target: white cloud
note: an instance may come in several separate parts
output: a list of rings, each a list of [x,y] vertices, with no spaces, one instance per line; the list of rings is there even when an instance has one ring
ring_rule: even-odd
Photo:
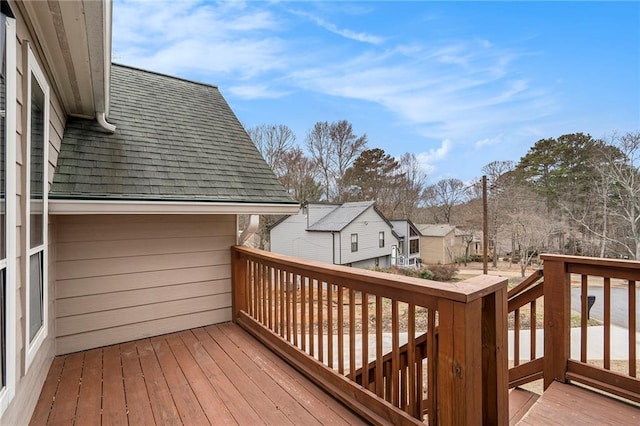
[[[271,98],[269,99],[279,98],[286,95],[286,92],[278,91],[274,90],[266,85],[237,85],[229,87],[228,91],[234,95],[239,98],[246,99],[264,99]]]
[[[320,17],[307,12],[296,10],[291,10],[290,12],[296,15],[306,17],[320,27],[330,32],[343,37],[349,39],[365,43],[369,43],[375,45],[383,43],[385,38],[362,32],[358,32],[347,29],[342,29]]]
[[[474,143],[475,147],[479,149],[483,147],[494,145],[496,145],[502,143],[504,137],[501,133],[500,135],[490,138],[486,138],[479,140]]]
[[[427,151],[416,154],[416,158],[423,169],[429,174],[433,173],[436,169],[435,164],[445,159],[446,159],[452,148],[452,143],[449,139],[444,139],[441,143],[439,147],[430,149]]]

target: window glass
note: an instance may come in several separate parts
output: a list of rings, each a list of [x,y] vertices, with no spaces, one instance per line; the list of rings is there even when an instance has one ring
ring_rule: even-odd
[[[382,248],[385,246],[385,235],[384,231],[380,232],[379,233],[379,247]]]
[[[410,240],[409,249],[409,254],[415,254],[419,252],[419,240],[417,239],[412,239],[414,240]]]
[[[354,252],[358,251],[358,234],[351,234],[351,251]]]
[[[45,98],[44,93],[36,78],[32,74],[31,117],[31,132],[30,147],[31,151],[30,178],[30,246],[31,249],[43,244],[43,218],[44,196],[44,167],[43,163],[44,155],[44,118]]]
[[[29,287],[30,293],[29,302],[30,306],[29,333],[30,341],[32,341],[43,324],[43,283],[42,278],[43,274],[42,263],[42,250],[30,256],[30,280]]]

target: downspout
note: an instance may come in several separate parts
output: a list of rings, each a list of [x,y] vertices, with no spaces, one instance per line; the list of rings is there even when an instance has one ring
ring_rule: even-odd
[[[258,228],[259,224],[259,215],[250,215],[249,222],[246,227],[243,231],[239,238],[238,244],[243,245],[255,234]]]
[[[110,133],[114,133],[116,129],[116,126],[106,121],[105,112],[99,112],[96,117],[98,123],[106,132]]]

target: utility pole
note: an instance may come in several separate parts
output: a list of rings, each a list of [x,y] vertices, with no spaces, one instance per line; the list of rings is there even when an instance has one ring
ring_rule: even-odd
[[[482,180],[482,186],[483,208],[483,274],[488,275],[488,206],[487,183],[487,179],[486,175],[483,175]]]

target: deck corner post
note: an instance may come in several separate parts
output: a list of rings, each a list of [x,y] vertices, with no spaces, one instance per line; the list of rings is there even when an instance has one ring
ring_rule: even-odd
[[[246,293],[247,271],[247,260],[246,258],[237,247],[231,247],[232,291],[232,321],[237,322],[241,312],[247,310],[246,301],[247,303]]]
[[[483,298],[482,309],[482,346],[483,402],[483,424],[500,425],[505,425],[509,424],[508,385],[508,373],[507,298],[506,279],[503,287]]]
[[[566,382],[565,376],[567,369],[567,362],[570,356],[570,276],[568,272],[566,263],[560,256],[547,255],[543,256],[544,264],[544,280],[543,284],[544,294],[544,384],[545,391],[554,381]]]
[[[479,422],[483,418],[482,365],[482,335],[481,328],[482,306],[482,298],[467,303],[441,299],[438,304],[439,318],[439,330],[437,354],[437,424],[470,424]]]

